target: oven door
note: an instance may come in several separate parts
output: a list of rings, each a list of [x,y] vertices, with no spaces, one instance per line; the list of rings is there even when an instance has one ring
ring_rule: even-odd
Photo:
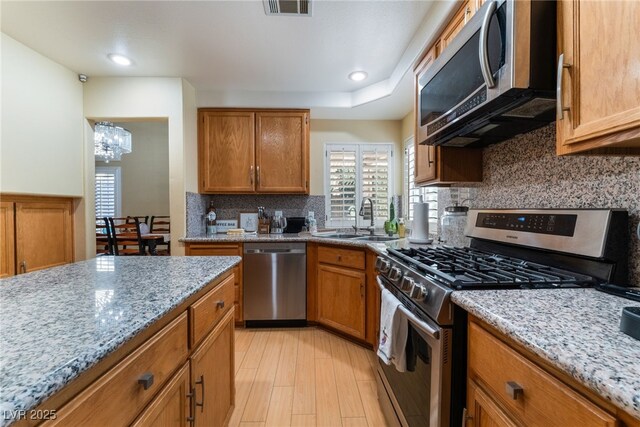
[[[419,143],[437,144],[439,140],[464,123],[464,118],[480,108],[486,103],[512,87],[513,82],[509,75],[511,71],[510,28],[509,22],[512,18],[514,2],[510,0],[493,0],[487,2],[466,25],[433,63],[418,72],[416,84],[418,108],[417,121]]]
[[[382,399],[387,396],[392,406],[386,405],[385,416],[392,425],[399,423],[403,426],[439,427],[450,426],[451,367],[449,357],[444,351],[450,349],[451,331],[440,327],[435,322],[417,315],[408,310],[406,306],[401,306],[402,313],[408,320],[409,330],[407,342],[407,372],[399,372],[392,366],[386,365],[382,360],[378,359],[377,375],[379,394],[384,409],[385,403]],[[388,289],[398,297],[391,284],[384,284],[384,279],[378,276],[379,285]]]

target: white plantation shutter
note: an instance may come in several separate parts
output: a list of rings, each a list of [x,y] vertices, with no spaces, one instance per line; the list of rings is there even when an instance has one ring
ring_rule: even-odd
[[[337,227],[354,225],[358,214],[362,198],[369,197],[374,201],[374,210],[376,223],[380,225],[387,219],[392,185],[392,144],[327,144],[325,154],[326,158],[325,169],[326,210],[327,214],[326,221],[327,226]],[[359,216],[358,224],[364,226],[364,220]]]
[[[341,222],[346,222],[353,221],[356,214],[354,207],[356,203],[356,182],[357,178],[356,167],[357,154],[354,149],[347,147],[336,147],[327,153],[329,173],[329,188],[327,193],[329,196],[329,204],[328,215],[331,220]]]
[[[96,218],[111,217],[116,217],[120,216],[120,199],[121,195],[120,188],[120,167],[96,167],[95,178],[95,204]]]
[[[406,213],[408,220],[413,220],[413,207],[414,203],[419,203],[421,195],[424,201],[429,203],[429,230],[434,232],[437,230],[438,212],[438,192],[437,188],[429,187],[416,187],[414,182],[415,160],[415,150],[413,137],[405,141],[404,176],[405,180],[404,185],[406,193],[405,200]]]

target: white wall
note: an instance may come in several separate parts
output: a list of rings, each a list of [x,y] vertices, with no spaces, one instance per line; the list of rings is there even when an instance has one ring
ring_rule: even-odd
[[[84,91],[84,114],[87,119],[94,120],[129,121],[137,119],[143,121],[155,118],[168,121],[169,157],[169,182],[171,226],[172,230],[172,245],[171,250],[173,255],[184,255],[184,246],[176,240],[185,234],[186,225],[185,164],[185,135],[195,134],[196,122],[184,124],[185,117],[183,95],[183,80],[179,78],[106,78],[89,78]],[[91,164],[86,167],[87,181],[94,181],[95,165]],[[93,223],[94,218],[87,214],[86,223]],[[87,137],[87,143],[91,143]]]
[[[0,191],[6,193],[71,196],[83,197],[83,157],[84,153],[83,134],[83,88],[76,73],[52,61],[2,33],[1,40],[2,77],[1,94],[2,110],[1,117],[0,164]]]
[[[122,156],[122,161],[96,162],[96,166],[121,167],[121,215],[141,216],[148,215],[169,215],[170,208],[169,185],[169,162],[168,127],[166,122],[153,121],[151,122],[116,122],[115,124],[131,131],[132,135],[132,152]]]
[[[401,194],[402,188],[402,154],[401,121],[397,120],[322,120],[312,119],[310,125],[310,195],[321,195],[325,194],[324,183],[324,144],[329,143],[361,142],[372,143],[394,143],[394,194]]]

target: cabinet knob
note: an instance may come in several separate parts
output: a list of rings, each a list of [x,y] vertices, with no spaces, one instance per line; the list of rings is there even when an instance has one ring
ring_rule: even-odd
[[[144,390],[147,390],[153,385],[154,381],[154,377],[152,373],[144,373],[138,380],[138,384],[140,384],[143,386]]]
[[[511,381],[510,381],[505,384],[505,388],[506,392],[513,400],[517,400],[518,398],[524,394],[524,390],[522,386],[521,386],[515,382]]]
[[[225,304],[224,300],[219,300],[221,301],[217,301],[216,306],[217,308],[222,309],[224,308]]]
[[[26,261],[22,261],[20,264],[21,271],[22,273],[26,273],[27,271],[27,265]]]

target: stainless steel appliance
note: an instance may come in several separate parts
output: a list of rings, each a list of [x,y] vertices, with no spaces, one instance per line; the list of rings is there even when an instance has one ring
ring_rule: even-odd
[[[306,243],[280,243],[244,243],[243,272],[243,302],[244,318],[247,326],[270,323],[300,325],[306,323]]]
[[[466,313],[451,303],[450,295],[454,290],[588,287],[605,282],[627,285],[627,268],[629,224],[627,211],[603,209],[582,210],[473,210],[469,211],[466,233],[472,239],[469,247],[430,246],[390,249],[376,259],[377,283],[401,301],[401,313],[408,319],[407,365],[414,368],[402,373],[380,361],[377,371],[379,394],[389,420],[404,426],[438,426],[461,425],[466,397]]]
[[[419,142],[431,145],[466,146],[481,146],[497,142],[541,126],[554,120],[556,81],[555,69],[556,55],[556,1],[514,0],[490,0],[485,3],[435,61],[418,72],[416,89],[418,102],[417,126]]]
[[[282,234],[286,228],[288,224],[287,219],[283,216],[281,211],[275,211],[274,216],[271,221],[271,227],[270,234]]]

